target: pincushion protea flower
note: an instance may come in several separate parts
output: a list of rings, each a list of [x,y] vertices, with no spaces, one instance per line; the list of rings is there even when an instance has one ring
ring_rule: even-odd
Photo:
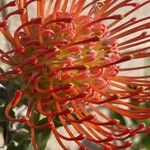
[[[141,107],[150,100],[150,76],[143,76],[139,74],[133,76],[129,74],[133,70],[144,70],[150,67],[150,65],[145,65],[125,68],[121,68],[119,64],[129,61],[138,60],[142,62],[143,58],[150,57],[149,47],[148,45],[150,36],[145,30],[149,30],[150,24],[149,17],[139,18],[141,19],[133,18],[130,16],[139,9],[150,3],[150,0],[145,0],[140,3],[134,3],[133,0],[106,0],[102,2],[98,0],[89,1],[87,0],[30,0],[16,0],[8,3],[0,7],[0,12],[13,6],[16,10],[6,14],[0,23],[0,30],[7,40],[12,45],[12,49],[7,51],[0,50],[0,60],[11,68],[0,75],[0,80],[17,81],[22,87],[16,91],[13,98],[8,104],[6,108],[5,115],[10,121],[23,123],[31,128],[31,138],[35,150],[37,149],[34,130],[39,129],[50,128],[53,132],[62,149],[67,150],[66,146],[63,144],[62,139],[75,142],[79,145],[80,149],[90,149],[81,143],[84,138],[95,143],[105,150],[112,150],[125,149],[131,146],[132,142],[127,139],[134,136],[139,133],[145,133],[150,131],[149,127],[144,127],[144,124],[139,124],[136,129],[131,129],[122,125],[116,120],[110,117],[108,111],[114,111],[124,116],[134,119],[146,119],[150,118],[150,108]],[[22,118],[16,118],[10,115],[10,111],[15,108],[18,104],[22,104],[23,98],[28,98],[26,115]],[[10,23],[9,18],[20,15],[21,23],[13,33],[9,30]],[[47,123],[42,125],[37,125],[34,121],[33,112],[36,112],[47,118]],[[63,135],[58,132],[55,121],[56,117],[68,134],[67,136]],[[30,19],[28,7],[37,4],[37,15]],[[117,10],[121,8],[126,8],[126,12],[117,15]],[[75,135],[70,128],[71,125],[79,135]],[[127,75],[121,75],[122,72],[127,72]],[[134,90],[128,87],[135,86]],[[130,102],[130,98],[136,99]]]

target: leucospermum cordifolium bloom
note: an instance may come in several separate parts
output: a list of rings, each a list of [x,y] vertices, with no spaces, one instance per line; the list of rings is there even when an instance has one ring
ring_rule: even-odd
[[[150,109],[144,105],[150,100],[150,75],[142,75],[138,73],[133,76],[131,72],[141,70],[143,71],[150,68],[149,64],[142,64],[144,58],[150,57],[149,44],[149,33],[147,32],[150,26],[150,17],[141,17],[137,18],[132,15],[143,9],[150,4],[150,0],[142,0],[139,4],[131,0],[107,0],[103,1],[95,0],[91,1],[83,0],[15,0],[7,3],[0,7],[0,12],[14,8],[14,10],[6,14],[2,19],[0,23],[0,31],[11,45],[12,49],[8,50],[0,50],[0,58],[1,62],[10,66],[10,68],[0,75],[0,80],[16,81],[21,87],[15,92],[14,96],[7,105],[5,112],[6,117],[13,122],[19,122],[28,126],[31,130],[31,137],[34,149],[38,149],[35,139],[35,130],[41,130],[47,128],[51,129],[63,150],[67,149],[62,140],[74,141],[82,149],[90,149],[81,142],[85,139],[95,143],[105,150],[111,150],[126,149],[132,145],[130,138],[140,133],[146,133],[150,132],[150,128],[140,124],[134,128],[124,126],[117,120],[110,117],[109,112],[114,112],[132,119],[138,120],[150,118]],[[19,117],[11,116],[11,111],[19,105],[23,105],[25,97],[27,109],[25,117]],[[48,119],[46,124],[38,125],[34,120],[34,113],[36,112]],[[10,31],[9,26],[12,25],[10,19],[20,16],[20,25],[16,27],[15,31]],[[56,120],[57,120],[68,134],[64,135],[58,132]],[[36,4],[37,14],[31,17],[28,9]],[[134,62],[136,66],[132,67],[123,64],[127,62]],[[127,10],[118,13],[119,8]],[[76,131],[76,135],[70,128],[71,126]],[[131,102],[130,98],[134,99]],[[141,63],[136,64],[137,61]]]

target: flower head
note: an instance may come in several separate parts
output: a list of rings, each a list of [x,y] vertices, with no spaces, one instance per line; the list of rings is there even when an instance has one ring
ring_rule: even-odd
[[[109,116],[109,112],[114,111],[124,116],[134,119],[146,119],[150,118],[150,108],[141,107],[141,105],[149,101],[150,83],[149,76],[137,74],[134,76],[130,75],[130,71],[144,70],[150,67],[150,65],[144,65],[138,64],[134,67],[122,67],[122,63],[133,61],[136,63],[138,61],[142,62],[143,58],[150,57],[149,47],[148,45],[150,36],[146,31],[150,26],[150,17],[139,18],[131,18],[132,14],[150,3],[150,0],[145,0],[140,3],[136,3],[131,0],[106,0],[102,2],[98,0],[89,1],[87,0],[54,0],[50,0],[46,2],[45,0],[14,0],[0,7],[1,12],[12,7],[17,9],[5,15],[0,23],[0,30],[12,47],[12,49],[7,51],[0,50],[0,60],[5,64],[9,65],[11,68],[0,75],[0,80],[16,81],[22,87],[16,91],[13,98],[8,104],[5,113],[7,118],[15,122],[20,122],[25,124],[31,128],[32,138],[35,150],[37,147],[34,141],[34,129],[50,128],[53,132],[57,140],[63,149],[67,149],[61,140],[63,139],[76,142],[82,150],[87,148],[80,142],[84,139],[90,140],[106,150],[125,149],[131,146],[131,142],[127,139],[139,133],[149,132],[150,128],[144,128],[144,124],[139,124],[136,129],[131,129],[122,125],[116,120]],[[22,104],[23,98],[28,98],[26,116],[22,118],[16,118],[10,115],[10,111],[15,108],[18,104]],[[35,111],[47,118],[47,123],[40,126],[35,123],[32,116]],[[12,34],[9,28],[12,23],[8,20],[19,15],[21,23]],[[67,137],[59,133],[55,122],[56,117],[68,134]],[[33,6],[37,4],[37,15],[30,19],[29,6]],[[78,134],[76,137],[69,127],[68,124],[74,128]],[[119,8],[126,8],[126,12],[119,14]],[[115,145],[113,141],[120,141],[121,145]],[[136,99],[130,102],[130,98]],[[128,88],[133,85],[135,88]],[[126,71],[126,75],[122,74]]]

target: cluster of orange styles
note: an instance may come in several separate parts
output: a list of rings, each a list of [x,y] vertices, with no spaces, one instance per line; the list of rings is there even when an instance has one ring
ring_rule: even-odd
[[[25,124],[31,129],[31,137],[34,150],[38,149],[35,139],[35,130],[40,130],[50,128],[63,150],[68,150],[62,140],[74,141],[79,146],[80,150],[90,150],[81,141],[88,140],[96,144],[104,150],[124,150],[132,145],[130,138],[140,133],[150,133],[150,127],[146,127],[143,123],[134,128],[132,128],[123,125],[117,120],[110,116],[111,112],[115,112],[130,119],[141,120],[150,118],[150,108],[145,106],[150,100],[150,75],[145,75],[138,73],[139,69],[142,72],[150,68],[150,64],[144,64],[143,60],[150,57],[150,35],[148,31],[150,28],[150,16],[140,17],[140,11],[149,5],[150,7],[150,0],[143,0],[139,3],[129,0],[106,0],[102,1],[98,0],[13,0],[0,7],[0,13],[9,12],[1,18],[0,25],[0,31],[7,41],[11,46],[10,50],[4,49],[0,49],[0,60],[2,64],[6,64],[10,67],[6,71],[0,74],[0,81],[15,81],[20,85],[20,89],[15,92],[14,96],[7,105],[5,112],[6,117],[11,121]],[[26,97],[26,112],[24,117],[12,116],[10,112],[19,105],[23,105]],[[37,125],[34,118],[35,111],[47,119],[47,123],[42,125]],[[59,132],[55,120],[57,119],[67,134],[63,135]],[[20,18],[20,24],[12,24],[12,18]],[[33,7],[36,7],[34,14],[28,9]],[[135,66],[125,65],[128,62],[133,62]],[[15,30],[10,30],[10,26],[14,26]],[[137,72],[133,76],[132,72]],[[132,16],[136,13],[136,17]],[[73,128],[75,132],[70,129]]]

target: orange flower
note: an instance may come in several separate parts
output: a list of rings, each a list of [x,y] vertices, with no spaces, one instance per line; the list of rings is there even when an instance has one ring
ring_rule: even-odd
[[[140,3],[134,3],[133,0],[105,0],[103,3],[98,0],[94,0],[90,2],[87,0],[49,0],[46,4],[46,0],[16,0],[8,3],[0,7],[1,12],[12,7],[17,9],[5,15],[0,24],[0,30],[12,47],[12,49],[7,51],[0,50],[0,60],[11,68],[0,75],[0,80],[13,80],[20,84],[21,88],[17,90],[13,98],[8,104],[5,112],[6,116],[10,121],[23,123],[31,128],[32,142],[35,150],[37,149],[34,134],[35,129],[51,128],[58,142],[63,149],[67,150],[61,139],[76,142],[82,150],[88,148],[82,144],[82,140],[86,139],[95,143],[105,150],[112,150],[125,149],[131,146],[132,142],[126,139],[134,136],[139,133],[149,132],[150,128],[145,128],[143,124],[139,124],[138,128],[132,129],[128,128],[109,116],[109,111],[114,111],[124,116],[134,119],[146,119],[150,118],[150,108],[144,108],[140,105],[147,103],[150,99],[150,76],[137,74],[134,76],[129,72],[150,68],[150,65],[141,65],[143,58],[150,57],[149,47],[148,44],[150,35],[146,32],[150,27],[150,17],[139,18],[131,18],[132,14],[150,3],[150,0],[145,0]],[[28,106],[26,115],[22,118],[16,118],[10,115],[10,111],[15,108],[18,104],[23,104],[22,98],[28,98],[27,106]],[[32,117],[34,110],[48,119],[47,123],[40,126],[35,123]],[[20,15],[21,23],[13,33],[8,29],[11,24],[10,18]],[[57,117],[69,136],[62,135],[58,132],[55,121]],[[31,17],[28,7],[37,4],[37,16]],[[140,61],[135,67],[121,67],[127,62]],[[126,13],[118,14],[120,8],[126,8]],[[76,137],[70,128],[71,125],[78,134]],[[122,145],[115,145],[113,141],[120,141]],[[134,89],[128,88],[134,85]],[[136,99],[130,102],[130,98]],[[122,74],[126,71],[126,75]]]

